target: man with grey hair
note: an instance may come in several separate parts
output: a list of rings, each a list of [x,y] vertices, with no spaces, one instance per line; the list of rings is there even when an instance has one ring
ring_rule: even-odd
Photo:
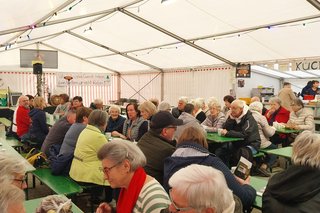
[[[15,131],[20,139],[21,137],[21,136],[27,133],[29,129],[31,122],[31,120],[28,114],[30,112],[29,105],[29,99],[28,97],[23,95],[19,97],[18,102],[19,106],[18,107],[14,113],[13,118],[13,124],[12,129],[14,133]]]
[[[181,169],[174,174],[172,176],[169,180],[169,184],[171,187],[169,194],[171,200],[171,204],[168,211],[173,212],[181,211],[200,212],[234,213],[235,203],[232,192],[227,186],[226,181],[222,172],[214,168],[202,165],[193,164]]]
[[[103,110],[103,103],[102,99],[95,99],[94,102],[93,101],[90,105],[90,108],[94,110],[95,109]]]
[[[177,118],[179,117],[184,110],[185,105],[188,103],[188,97],[187,97],[184,96],[180,97],[178,102],[178,106],[172,109],[172,112],[171,112],[174,117]]]
[[[232,152],[231,150],[232,160],[231,165],[236,165],[241,156],[246,158],[251,161],[253,160],[253,155],[257,153],[260,147],[261,141],[258,129],[257,123],[249,110],[249,108],[244,101],[240,100],[234,100],[231,104],[231,109],[230,107],[231,112],[225,123],[222,132],[221,130],[221,135],[229,137],[233,137],[242,138],[243,140],[235,142],[231,144]],[[225,157],[228,153],[222,151],[225,147],[218,151],[217,155],[223,159],[226,163],[230,160]]]
[[[263,199],[262,212],[288,212],[292,213],[305,212],[319,212],[320,206],[320,162],[319,158],[320,148],[320,136],[309,131],[305,131],[299,134],[292,145],[292,166],[291,166],[285,170],[274,175],[269,179],[268,184],[263,195]]]

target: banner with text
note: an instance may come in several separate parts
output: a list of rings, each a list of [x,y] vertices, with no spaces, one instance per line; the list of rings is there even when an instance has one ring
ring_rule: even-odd
[[[320,70],[320,60],[305,60],[301,61],[296,61],[293,63],[292,64],[292,70],[295,71],[299,71],[316,70]]]
[[[72,76],[72,80],[70,80],[70,85],[81,85],[85,86],[96,85],[100,86],[105,85],[109,85],[111,80],[111,76],[110,74],[98,73],[56,73],[57,79],[57,86],[59,87],[63,87],[67,86],[67,82],[69,82],[63,77],[68,76]]]

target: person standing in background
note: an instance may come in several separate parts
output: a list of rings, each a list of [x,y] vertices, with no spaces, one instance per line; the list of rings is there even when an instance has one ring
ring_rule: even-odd
[[[292,111],[291,106],[292,101],[297,97],[294,94],[292,89],[291,88],[291,83],[285,82],[284,81],[283,88],[279,91],[278,96],[280,98],[281,102],[281,106],[288,110],[288,111]]]

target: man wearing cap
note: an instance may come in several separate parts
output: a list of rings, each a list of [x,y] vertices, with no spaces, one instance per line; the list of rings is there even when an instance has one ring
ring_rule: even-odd
[[[165,158],[172,155],[175,150],[173,139],[177,126],[182,125],[183,121],[180,119],[176,119],[170,112],[166,111],[160,111],[152,117],[150,125],[150,130],[142,136],[137,145],[142,151],[146,157],[147,161],[147,164],[144,168],[147,174],[153,177],[162,185],[163,180],[163,176],[164,162]]]

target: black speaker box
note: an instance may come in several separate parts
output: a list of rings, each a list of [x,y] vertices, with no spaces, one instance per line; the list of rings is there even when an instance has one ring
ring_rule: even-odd
[[[34,63],[36,64],[33,64],[33,74],[42,74],[42,64],[38,63]]]

